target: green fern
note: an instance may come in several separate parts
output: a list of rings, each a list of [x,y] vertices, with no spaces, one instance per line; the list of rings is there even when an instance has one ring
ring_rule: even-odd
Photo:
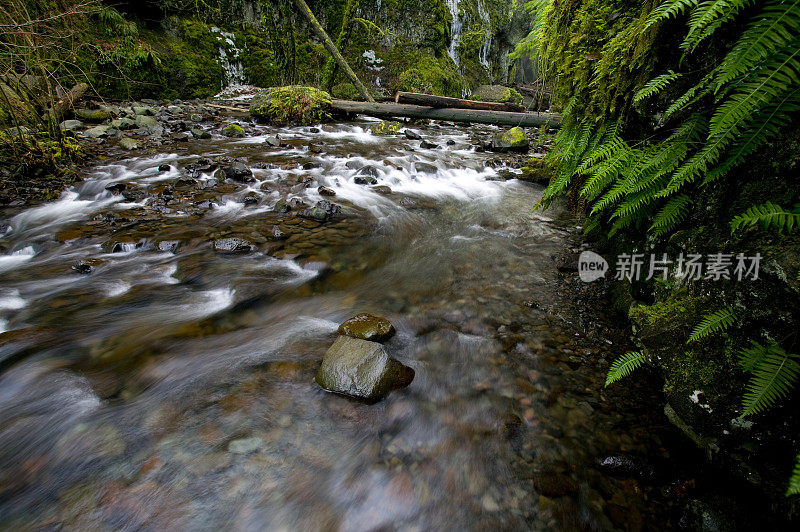
[[[614,361],[607,375],[605,385],[606,387],[626,377],[649,360],[642,350],[637,352],[630,352],[623,355]]]
[[[796,461],[792,475],[790,478],[788,487],[786,492],[786,496],[800,495],[800,454],[797,454]]]
[[[736,316],[732,308],[728,307],[706,315],[698,325],[693,330],[687,342],[688,343],[696,341],[711,335],[728,329],[736,321]]]
[[[778,401],[789,394],[800,377],[800,356],[788,353],[775,343],[765,346],[753,341],[751,347],[744,349],[740,352],[740,365],[746,371],[752,374],[743,397],[743,412],[741,417],[759,413],[772,406]]]
[[[670,70],[668,72],[657,77],[648,82],[639,92],[637,92],[633,99],[634,104],[638,104],[656,94],[663,91],[671,82],[680,78],[683,75]]]
[[[800,224],[800,205],[796,205],[793,211],[789,211],[771,202],[768,201],[763,204],[754,206],[750,208],[745,212],[735,217],[730,223],[732,235],[738,230],[758,225],[765,229],[772,229],[780,233],[784,231],[791,234]]]

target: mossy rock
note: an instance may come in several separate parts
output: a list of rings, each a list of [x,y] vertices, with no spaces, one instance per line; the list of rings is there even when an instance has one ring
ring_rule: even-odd
[[[528,160],[527,164],[521,168],[522,174],[519,180],[545,185],[549,184],[550,179],[552,172],[550,168],[545,161],[545,157],[535,157]]]
[[[471,97],[474,100],[487,102],[506,103],[520,104],[524,101],[522,95],[514,89],[499,85],[481,85],[474,90]]]
[[[392,65],[392,55],[400,54],[399,62],[409,64],[410,67],[400,73],[395,84],[395,89],[400,91],[424,93],[443,96],[462,97],[463,81],[450,57],[438,59],[427,55],[411,54],[411,61],[406,57],[402,57],[402,52],[395,50],[385,62]]]
[[[493,137],[490,147],[492,151],[504,153],[509,152],[526,152],[529,148],[530,144],[524,130],[520,127],[514,127],[507,131],[498,134]]]
[[[250,107],[250,113],[257,121],[279,125],[287,125],[291,124],[310,125],[330,120],[331,97],[328,93],[312,87],[294,86],[287,86],[265,90],[254,97]]]
[[[227,137],[236,138],[242,138],[246,135],[244,130],[241,125],[235,123],[231,123],[224,127],[222,131],[222,134]]]
[[[338,330],[339,334],[359,339],[377,342],[382,342],[392,337],[396,332],[394,326],[384,317],[366,313],[362,313],[355,316],[342,323]]]
[[[371,132],[375,135],[393,135],[398,133],[403,126],[400,122],[396,121],[382,121],[370,127]]]

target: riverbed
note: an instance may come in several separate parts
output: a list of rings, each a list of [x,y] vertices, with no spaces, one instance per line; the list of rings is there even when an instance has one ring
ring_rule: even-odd
[[[112,150],[85,170],[85,179],[49,203],[0,214],[0,502],[0,529],[26,530],[62,527],[85,530],[228,529],[267,530],[632,529],[667,518],[664,485],[681,479],[656,480],[650,465],[609,472],[603,458],[636,455],[643,460],[664,458],[666,428],[653,400],[603,390],[604,373],[610,361],[629,348],[623,321],[572,273],[556,268],[561,257],[581,248],[581,227],[561,209],[531,212],[543,188],[513,178],[508,157],[475,151],[475,144],[498,130],[449,124],[407,125],[412,134],[374,135],[365,120],[307,127],[250,126],[245,138],[212,137],[130,153]],[[398,332],[385,349],[417,373],[412,385],[370,405],[322,391],[313,377],[341,322],[362,311],[389,318]]]

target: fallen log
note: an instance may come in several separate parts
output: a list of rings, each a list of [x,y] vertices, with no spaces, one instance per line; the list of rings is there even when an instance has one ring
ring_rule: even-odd
[[[48,108],[43,118],[45,122],[50,121],[53,123],[57,123],[61,121],[67,112],[71,110],[75,105],[85,94],[89,90],[89,85],[85,83],[78,83],[71,89],[65,93],[61,90],[61,95],[56,94],[59,99],[53,102],[51,107]]]
[[[378,118],[389,119],[400,117],[419,119],[428,119],[509,126],[537,127],[547,123],[552,127],[560,127],[560,116],[547,113],[519,113],[500,111],[442,108],[435,108],[428,106],[392,103],[356,102],[344,100],[333,100],[331,107],[333,111],[343,114],[361,114]]]
[[[519,105],[508,103],[486,102],[458,98],[437,96],[428,94],[405,92],[397,92],[395,96],[395,103],[427,106],[435,108],[449,108],[514,112],[525,112],[525,108]]]

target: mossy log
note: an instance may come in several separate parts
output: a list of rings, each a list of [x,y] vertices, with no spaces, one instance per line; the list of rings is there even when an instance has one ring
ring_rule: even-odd
[[[444,108],[465,109],[516,112],[525,112],[525,108],[519,105],[508,103],[485,102],[473,100],[432,95],[428,94],[405,92],[396,92],[395,99],[395,103],[418,105],[427,106],[435,108]]]
[[[344,114],[361,114],[378,118],[387,119],[398,117],[441,120],[456,122],[478,123],[507,126],[536,127],[547,124],[551,127],[560,127],[560,116],[547,113],[518,113],[512,112],[466,109],[442,108],[405,104],[391,103],[357,102],[342,100],[333,100],[331,106],[332,111]]]
[[[364,99],[368,102],[374,102],[366,87],[362,83],[341,54],[335,44],[328,35],[304,0],[294,0],[295,5],[301,13],[305,16],[314,32],[339,66],[344,72],[348,78],[356,87]]]

